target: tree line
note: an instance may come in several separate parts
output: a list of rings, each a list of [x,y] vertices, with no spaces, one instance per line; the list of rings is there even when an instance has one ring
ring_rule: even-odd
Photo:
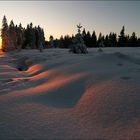
[[[97,36],[95,31],[94,30],[91,34],[90,32],[83,29],[82,33],[81,33],[84,40],[86,46],[90,48],[95,47],[99,47],[100,42],[102,41],[105,48],[106,47],[140,47],[140,38],[137,37],[135,32],[133,32],[131,36],[125,34],[125,27],[123,26],[121,30],[119,35],[115,34],[117,33],[112,32],[106,35],[102,35],[101,31],[99,34],[99,36]],[[54,39],[52,35],[51,35],[49,39],[49,41],[46,41],[46,45],[47,43],[49,47],[62,48],[69,48],[71,46],[73,38],[75,37],[74,35],[70,36],[68,35],[59,37],[61,38],[59,39]]]
[[[29,24],[28,23],[26,28],[23,28],[21,23],[20,22],[19,26],[14,24],[13,20],[11,20],[9,26],[8,24],[6,16],[4,16],[2,22],[1,36],[2,40],[2,50],[5,51],[15,50],[15,49],[19,50],[28,48],[33,49],[39,49],[40,45],[41,46],[45,47],[45,43],[44,30],[39,26],[35,26],[34,28],[32,23]]]
[[[14,20],[11,20],[9,26],[6,17],[7,16],[4,16],[2,20],[1,36],[2,40],[2,47],[3,51],[15,50],[15,49],[19,50],[24,49],[34,49],[53,48],[70,48],[71,44],[72,46],[72,41],[75,37],[75,35],[70,36],[68,35],[62,36],[58,39],[54,39],[54,38],[52,35],[50,36],[48,41],[45,40],[44,29],[39,26],[33,26],[33,23],[27,24],[26,28],[23,28],[21,22],[19,25],[15,25],[13,21]],[[140,38],[136,36],[136,34],[134,31],[131,36],[125,34],[125,27],[123,26],[121,30],[119,35],[115,34],[117,33],[112,32],[106,35],[102,35],[101,31],[98,37],[95,32],[94,30],[91,34],[90,32],[85,30],[84,28],[82,32],[81,33],[82,37],[86,46],[90,48],[95,47],[99,47],[101,42],[103,43],[103,47],[140,47]]]

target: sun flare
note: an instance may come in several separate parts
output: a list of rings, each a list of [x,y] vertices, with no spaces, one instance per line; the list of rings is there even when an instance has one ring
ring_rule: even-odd
[[[0,36],[0,49],[2,49],[2,40]]]

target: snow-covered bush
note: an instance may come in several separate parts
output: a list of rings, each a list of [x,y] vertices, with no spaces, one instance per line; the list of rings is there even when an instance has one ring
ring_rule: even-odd
[[[82,37],[81,33],[79,32],[81,32],[80,29],[82,27],[79,23],[79,25],[77,25],[78,29],[78,33],[77,33],[72,41],[72,44],[70,48],[70,52],[77,53],[88,53],[87,48]]]

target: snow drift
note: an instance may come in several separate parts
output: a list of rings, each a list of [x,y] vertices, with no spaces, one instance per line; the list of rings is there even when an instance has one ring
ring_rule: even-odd
[[[1,139],[15,138],[18,139],[48,139],[46,138],[52,139],[56,138],[63,139],[134,139],[140,139],[140,69],[140,48],[105,48],[102,52],[98,52],[97,49],[89,49],[87,54],[78,54],[78,55],[69,53],[67,49],[49,49],[41,53],[36,50],[30,50],[17,53],[1,55],[0,68],[0,134]],[[23,67],[22,72],[18,66]]]

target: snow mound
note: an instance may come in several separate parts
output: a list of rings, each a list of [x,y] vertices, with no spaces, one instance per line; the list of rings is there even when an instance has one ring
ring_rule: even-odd
[[[44,67],[42,67],[44,66],[40,64],[36,64],[34,65],[29,67],[27,71],[26,72],[30,75],[35,75],[41,71],[41,69],[42,71]]]
[[[128,140],[135,139],[140,139],[140,93],[139,95],[140,87],[140,67],[139,63],[140,57],[140,52],[138,48],[133,49],[127,48],[123,49],[117,48],[104,48],[102,53],[97,53],[97,49],[88,49],[89,53],[85,55],[80,54],[76,55],[68,52],[64,49],[52,49],[46,50],[42,53],[31,50],[21,52],[17,55],[9,56],[17,59],[13,63],[19,62],[26,63],[23,65],[28,67],[26,71],[19,71],[10,65],[16,65],[7,63],[3,66],[3,62],[0,62],[1,67],[0,68],[0,113],[1,111],[0,120],[0,139],[16,138],[17,139],[75,139],[124,139]],[[36,55],[39,60],[36,63]],[[32,62],[28,64],[27,59]],[[19,60],[22,57],[26,59]],[[12,58],[7,58],[7,60]]]

